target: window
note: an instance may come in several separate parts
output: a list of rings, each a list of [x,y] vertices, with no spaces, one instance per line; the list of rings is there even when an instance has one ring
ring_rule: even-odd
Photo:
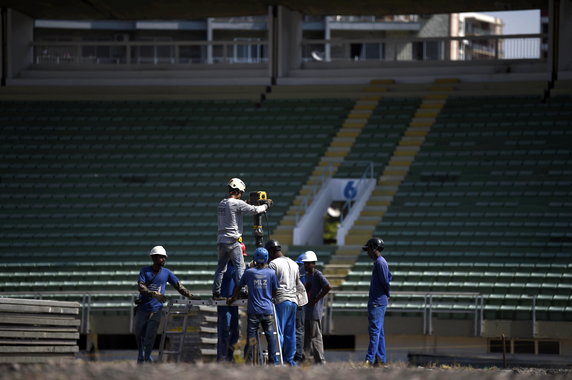
[[[558,341],[539,341],[538,344],[538,354],[560,355],[560,346]]]
[[[234,45],[233,58],[233,63],[261,63],[265,53],[264,50],[264,46],[255,43],[260,41],[260,39],[239,38],[235,38],[234,41],[250,41],[255,42],[252,44],[246,44]]]
[[[357,44],[351,44],[350,48],[351,60],[382,60],[385,54],[384,49],[384,43],[359,43]]]
[[[160,44],[156,45],[146,45],[134,46],[132,49],[132,55],[135,63],[142,64],[152,64],[175,63],[175,48],[171,45],[163,45]],[[173,38],[167,37],[143,37],[137,41],[152,42],[171,42]]]
[[[505,349],[507,354],[532,354],[555,355],[560,355],[560,343],[557,341],[548,341],[544,340],[540,341],[531,340],[505,339]],[[502,340],[498,339],[489,340],[489,353],[502,353]],[[511,350],[511,342],[514,344]]]
[[[515,340],[514,343],[514,353],[517,354],[534,354],[535,352],[534,345],[534,341],[530,340]]]
[[[413,42],[413,59],[421,61],[436,60],[443,60],[444,58],[443,50],[442,46],[442,42],[438,41],[424,41],[422,42]]]
[[[502,353],[503,351],[502,344],[502,340],[491,340],[489,343],[489,349],[490,353]],[[510,353],[511,349],[510,348],[510,340],[505,340],[505,351],[506,353]]]

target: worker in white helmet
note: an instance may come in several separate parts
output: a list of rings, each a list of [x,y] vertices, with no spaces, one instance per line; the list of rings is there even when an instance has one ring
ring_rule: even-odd
[[[302,259],[306,271],[305,280],[305,285],[308,297],[308,302],[305,308],[305,320],[304,324],[305,332],[305,351],[310,353],[313,357],[316,364],[325,364],[326,360],[324,355],[322,331],[321,321],[323,316],[323,311],[324,297],[331,291],[331,286],[325,276],[320,271],[316,269],[317,257],[316,253],[312,251],[306,251],[304,260]]]
[[[172,271],[164,267],[166,261],[167,255],[165,248],[161,246],[156,246],[151,249],[149,255],[154,264],[141,268],[138,280],[138,288],[140,295],[136,302],[137,306],[137,310],[135,316],[135,332],[138,349],[138,362],[152,362],[151,355],[152,350],[161,318],[161,311],[163,304],[167,299],[165,295],[166,282],[170,284],[182,295],[188,298],[194,297],[190,291],[186,289]]]
[[[258,206],[251,205],[240,199],[246,188],[245,182],[238,178],[232,178],[228,183],[228,197],[224,199],[219,203],[217,212],[218,222],[218,235],[217,239],[218,257],[218,262],[214,277],[212,289],[213,299],[222,299],[221,294],[221,287],[222,279],[227,267],[228,262],[232,261],[236,269],[235,276],[235,283],[238,284],[245,270],[245,266],[241,248],[243,225],[243,215],[253,215],[265,212],[272,204],[272,200],[267,200],[266,203]]]

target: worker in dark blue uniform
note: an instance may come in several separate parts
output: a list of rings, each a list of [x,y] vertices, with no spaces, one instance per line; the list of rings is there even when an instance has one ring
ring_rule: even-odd
[[[384,243],[382,239],[378,238],[373,238],[368,240],[366,244],[362,248],[374,262],[370,285],[368,303],[368,324],[369,342],[368,349],[365,361],[365,366],[378,366],[386,363],[386,356],[384,326],[384,317],[390,295],[390,284],[392,276],[385,258],[380,255],[384,248]]]

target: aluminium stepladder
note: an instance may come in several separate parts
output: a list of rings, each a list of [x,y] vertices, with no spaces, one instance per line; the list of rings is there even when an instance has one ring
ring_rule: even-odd
[[[163,311],[163,326],[161,332],[161,338],[159,348],[158,362],[164,361],[166,355],[174,356],[176,362],[180,362],[183,352],[183,347],[186,335],[188,331],[189,313],[192,306],[226,306],[226,300],[210,300],[170,299],[168,305]],[[277,353],[280,364],[283,364],[283,360],[279,334],[278,322],[275,308],[273,304],[274,322],[274,334],[276,341]],[[169,320],[177,316],[183,316],[183,321],[180,331],[168,331],[168,326]],[[255,354],[257,363],[265,363],[263,351],[260,342],[260,335],[264,333],[258,331]],[[165,348],[167,335],[171,336],[176,335],[181,335],[177,349],[168,350]],[[231,305],[236,306],[247,306],[247,299],[238,299]]]

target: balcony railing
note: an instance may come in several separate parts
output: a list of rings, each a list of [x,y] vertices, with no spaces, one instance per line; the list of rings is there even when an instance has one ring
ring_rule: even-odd
[[[396,15],[376,17],[377,16],[346,16],[342,15],[334,16],[327,16],[330,22],[357,23],[376,23],[399,22],[418,22],[419,18],[419,15],[413,14],[411,15]]]
[[[34,58],[34,64],[41,65],[139,65],[146,64],[150,65],[165,64],[169,65],[210,64],[264,64],[268,62],[267,41],[246,41],[96,41],[83,42],[81,41],[33,42]]]
[[[405,40],[385,39],[375,40],[351,39],[311,40],[307,39],[302,41],[302,57],[305,62],[319,61],[324,62],[379,61],[463,61],[487,59],[505,60],[510,59],[542,59],[542,40],[548,36],[544,34],[523,34],[521,35],[510,35],[447,37],[415,38]],[[476,54],[470,54],[472,50]]]
[[[371,40],[358,39],[302,40],[302,61],[310,62],[399,61],[461,61],[527,59],[543,59],[545,46],[541,42],[549,36],[545,34],[523,34],[523,35],[414,38],[406,40],[393,40],[389,39]],[[269,62],[267,41],[237,40],[233,41],[107,41],[33,42],[34,64],[39,65],[184,65],[201,64],[205,65],[228,64],[265,64]]]

